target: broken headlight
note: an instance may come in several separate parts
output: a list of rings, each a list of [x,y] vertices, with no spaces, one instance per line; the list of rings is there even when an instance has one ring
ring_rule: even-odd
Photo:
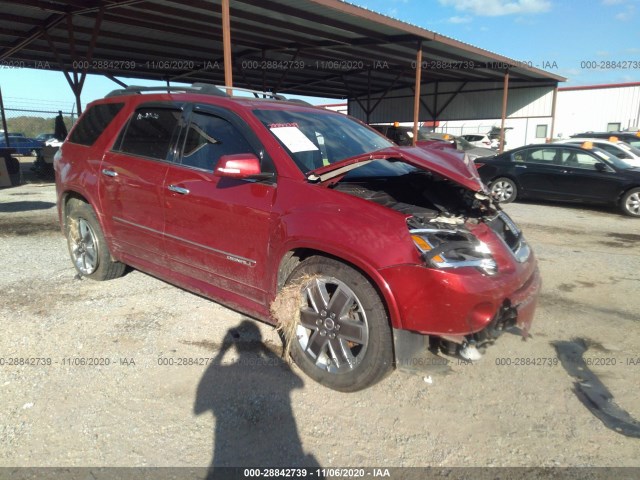
[[[420,252],[427,265],[437,268],[450,268],[473,267],[489,275],[497,274],[498,267],[487,245],[470,233],[457,230],[445,229],[412,229],[410,232],[412,240]]]

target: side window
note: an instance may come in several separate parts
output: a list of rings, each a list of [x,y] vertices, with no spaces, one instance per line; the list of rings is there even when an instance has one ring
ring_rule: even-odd
[[[124,106],[124,103],[109,103],[107,104],[95,105],[85,112],[78,123],[72,131],[68,141],[72,143],[88,146],[93,145],[98,138]]]
[[[556,154],[560,151],[556,149],[544,148],[529,150],[528,154],[524,160],[525,162],[536,163],[549,164],[553,164],[556,158]]]
[[[595,164],[600,163],[598,159],[589,154],[585,152],[573,151],[567,150],[563,150],[562,159],[563,157],[563,164],[568,167],[577,168],[581,168],[591,170],[595,170]]]
[[[155,107],[138,108],[129,121],[120,144],[119,150],[124,153],[164,160],[170,159],[171,153],[170,148],[178,131],[178,126],[182,111]]]
[[[240,132],[231,123],[217,116],[198,113],[193,113],[186,135],[182,152],[182,164],[210,171],[214,169],[221,156],[230,154],[249,153],[256,153]]]

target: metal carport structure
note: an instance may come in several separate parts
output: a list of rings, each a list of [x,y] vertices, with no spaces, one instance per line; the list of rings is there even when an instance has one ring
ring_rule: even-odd
[[[511,59],[398,20],[337,0],[192,0],[185,2],[173,0],[6,0],[0,3],[0,62],[6,67],[49,68],[62,71],[74,92],[79,108],[82,89],[87,74],[102,74],[123,85],[119,77],[163,80],[167,82],[204,82],[281,93],[356,100],[365,112],[363,120],[377,107],[369,99],[382,97],[396,89],[411,88],[413,93],[413,118],[417,125],[420,108],[426,104],[421,92],[421,85],[440,82],[485,83],[500,82],[503,86],[503,120],[506,113],[508,85],[543,86],[555,90],[564,78]]]

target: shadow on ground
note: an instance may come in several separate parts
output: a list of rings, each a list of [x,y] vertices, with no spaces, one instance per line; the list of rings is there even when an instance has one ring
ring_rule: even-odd
[[[16,201],[12,202],[0,203],[0,212],[6,213],[13,212],[22,212],[40,210],[46,210],[52,208],[56,206],[56,204],[52,202],[40,201]]]
[[[193,412],[198,415],[211,411],[215,419],[213,456],[208,478],[215,478],[215,467],[301,467],[318,468],[319,464],[313,456],[304,453],[292,409],[290,395],[292,391],[303,387],[304,383],[281,358],[264,344],[259,330],[253,321],[245,320],[237,327],[229,330],[213,362],[209,365],[198,386]]]

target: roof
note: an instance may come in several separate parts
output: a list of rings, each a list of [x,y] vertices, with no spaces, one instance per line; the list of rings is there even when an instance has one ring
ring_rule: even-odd
[[[514,60],[339,0],[230,0],[234,86],[287,93],[334,98],[349,98],[410,85],[414,83],[416,50],[422,41],[423,59],[427,67],[423,72],[423,81],[502,81],[505,69],[509,69],[511,82],[526,81],[552,85],[566,79]],[[6,0],[0,3],[0,60],[19,66],[61,69],[60,62],[71,72],[73,65],[90,73],[114,76],[187,82],[224,83],[221,0],[84,0]]]
[[[640,82],[631,82],[627,83],[618,83],[608,84],[590,85],[580,86],[566,87],[558,88],[559,91],[569,91],[592,90],[606,89],[619,88],[623,88],[636,87],[640,86]]]

